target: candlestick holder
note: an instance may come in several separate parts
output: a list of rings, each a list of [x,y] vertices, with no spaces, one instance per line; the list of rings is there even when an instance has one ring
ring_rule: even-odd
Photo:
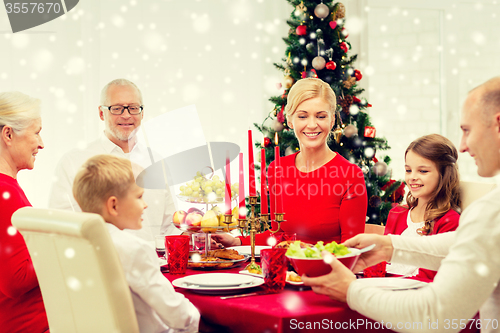
[[[269,220],[270,222],[270,214],[260,214],[260,223],[258,224],[258,228],[260,232],[261,227],[263,230],[261,231],[264,231],[270,229]]]
[[[255,210],[258,203],[258,196],[249,196],[249,204],[251,208],[250,216],[246,218],[238,218],[238,228],[240,231],[242,236],[249,234],[250,238],[251,256],[251,260],[245,269],[260,270],[260,266],[256,263],[255,259],[256,233],[261,230],[261,225],[263,225],[263,231],[268,230],[272,233],[275,233],[281,230],[280,224],[284,221],[284,213],[275,213],[275,221],[278,225],[277,230],[272,230],[269,222],[270,220],[270,214],[260,214],[260,216],[256,216]],[[224,214],[223,223],[228,225],[232,223],[232,214]]]
[[[276,230],[272,230],[272,229],[270,226],[268,229],[272,234],[279,232],[281,229],[281,223],[284,222],[285,222],[284,217],[284,213],[276,213],[274,214],[275,218],[274,222],[278,223],[277,224],[277,228]]]
[[[250,230],[249,229],[250,234],[251,254],[251,261],[249,265],[247,265],[247,268],[252,267],[256,265],[255,260],[255,244],[256,226],[256,222],[260,219],[256,216],[255,211],[255,205],[256,207],[258,201],[258,197],[256,196],[249,196],[249,203],[251,207],[251,213],[247,224]]]

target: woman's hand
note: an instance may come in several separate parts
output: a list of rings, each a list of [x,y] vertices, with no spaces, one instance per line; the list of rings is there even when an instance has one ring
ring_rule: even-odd
[[[212,234],[211,237],[213,241],[214,239],[217,243],[221,243],[224,247],[241,246],[241,240],[238,238],[234,237],[230,234],[226,233],[221,233],[223,234]]]
[[[305,285],[310,286],[315,293],[326,295],[335,300],[346,302],[347,293],[350,283],[356,280],[356,276],[330,253],[324,250],[322,253],[325,262],[330,262],[332,269],[331,273],[319,277],[311,278],[304,275],[301,278]]]
[[[385,236],[374,234],[359,234],[343,243],[347,247],[356,248],[360,249],[375,244],[375,248],[370,251],[363,253],[358,260],[352,271],[355,272],[361,272],[364,268],[372,266],[383,261],[390,261],[393,251],[392,241],[389,236]]]

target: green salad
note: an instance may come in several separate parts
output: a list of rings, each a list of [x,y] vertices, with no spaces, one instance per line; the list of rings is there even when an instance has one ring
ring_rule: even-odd
[[[324,249],[338,257],[351,253],[349,249],[345,246],[341,244],[338,244],[334,241],[325,245],[323,241],[320,241],[312,247],[308,248],[301,248],[300,241],[296,241],[290,245],[285,255],[298,258],[322,258],[321,253]]]

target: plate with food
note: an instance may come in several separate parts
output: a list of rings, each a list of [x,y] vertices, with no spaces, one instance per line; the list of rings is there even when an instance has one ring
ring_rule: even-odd
[[[216,250],[212,250],[208,251],[207,255],[203,254],[203,255],[196,254],[192,255],[188,261],[188,267],[192,269],[225,269],[234,267],[247,260],[248,260],[249,256],[247,255],[240,254],[236,251],[231,249],[220,249]]]
[[[234,277],[230,277],[230,285],[206,285],[194,283],[189,279],[194,276],[186,276],[175,280],[171,283],[176,287],[186,289],[194,292],[206,294],[228,294],[240,291],[240,290],[252,288],[262,285],[265,281],[261,278],[253,277],[250,276],[248,280],[243,281],[243,283],[234,284]],[[201,277],[200,280],[204,277],[209,274],[195,275]],[[230,275],[239,275],[235,274],[227,274]],[[222,278],[223,280],[227,278]]]
[[[236,246],[228,248],[228,249],[232,249],[237,251],[241,254],[247,255],[251,255],[251,246],[249,245],[245,246]],[[263,249],[269,249],[272,247],[270,246],[257,246],[256,244],[255,249],[255,255],[256,257],[260,257],[260,251]]]
[[[286,283],[290,285],[297,286],[303,286],[304,284],[301,279],[301,278],[296,272],[292,271],[287,271],[286,276]],[[263,278],[263,274],[262,273],[250,272],[247,270],[243,270],[238,272],[241,274],[256,277]]]
[[[286,282],[287,284],[295,286],[303,286],[304,284],[301,279],[301,278],[296,272],[292,271],[287,271]]]

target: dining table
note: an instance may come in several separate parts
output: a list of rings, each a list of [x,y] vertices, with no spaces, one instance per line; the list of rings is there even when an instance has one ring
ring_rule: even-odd
[[[204,294],[197,291],[176,287],[176,291],[182,294],[198,308],[204,321],[210,324],[215,325],[227,332],[250,333],[320,332],[325,331],[360,332],[394,332],[386,327],[381,323],[374,321],[349,308],[346,304],[315,293],[308,287],[301,285],[293,285],[287,284],[281,292],[265,295],[263,285],[247,289],[235,291],[232,295],[237,295],[249,293],[257,293],[257,295],[224,299],[225,294]],[[230,273],[239,274],[245,265],[223,270],[201,270],[188,268],[185,275],[173,275],[164,271],[164,276],[172,282],[177,279],[195,274]]]

